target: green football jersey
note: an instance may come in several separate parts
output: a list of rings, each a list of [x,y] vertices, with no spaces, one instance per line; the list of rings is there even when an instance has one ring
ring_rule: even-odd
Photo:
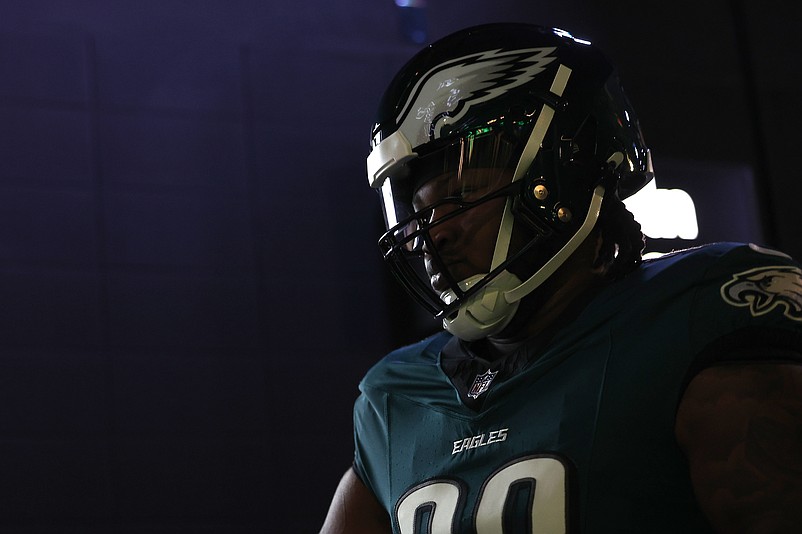
[[[685,459],[674,439],[675,412],[687,381],[704,366],[731,359],[760,358],[774,348],[799,353],[802,336],[802,271],[789,257],[749,245],[717,244],[649,260],[626,278],[607,287],[518,372],[500,381],[478,378],[479,390],[484,399],[479,411],[466,407],[440,364],[440,353],[451,337],[444,332],[388,355],[365,376],[355,408],[356,471],[388,511],[396,534],[454,533],[498,534],[557,533],[689,533],[710,531],[694,500]]]

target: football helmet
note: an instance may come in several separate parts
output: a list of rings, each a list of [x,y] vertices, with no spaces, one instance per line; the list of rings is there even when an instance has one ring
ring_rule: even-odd
[[[651,160],[635,114],[611,65],[596,47],[561,30],[516,23],[484,25],[463,30],[437,41],[411,59],[392,80],[381,101],[367,159],[368,183],[380,193],[387,230],[378,242],[385,260],[408,293],[443,322],[445,328],[461,339],[475,340],[500,332],[512,319],[522,298],[539,286],[569,257],[594,228],[603,199],[614,194],[624,199],[652,180]],[[494,242],[481,269],[465,270],[452,252],[445,253],[437,235],[444,232],[447,225],[473,217],[493,226]],[[463,225],[462,231],[472,233],[471,225]],[[468,239],[462,241],[467,250],[473,246]]]

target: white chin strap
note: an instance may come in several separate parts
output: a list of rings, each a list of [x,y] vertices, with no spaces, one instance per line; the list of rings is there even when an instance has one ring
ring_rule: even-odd
[[[508,271],[503,271],[473,296],[466,300],[452,316],[443,319],[443,327],[458,338],[468,341],[473,341],[499,333],[508,325],[517,311],[520,301],[544,282],[571,256],[590,234],[598,220],[604,193],[603,186],[597,186],[593,192],[588,212],[581,226],[562,248],[537,271],[524,282]],[[487,274],[477,274],[459,283],[460,289],[465,292],[483,278]],[[457,296],[451,289],[441,294],[441,299],[447,304],[453,303]],[[499,239],[509,243],[509,235],[502,237],[505,225],[503,221]],[[493,269],[497,266],[498,246],[494,256]],[[507,209],[502,220],[507,218]],[[504,247],[504,257],[508,250]]]

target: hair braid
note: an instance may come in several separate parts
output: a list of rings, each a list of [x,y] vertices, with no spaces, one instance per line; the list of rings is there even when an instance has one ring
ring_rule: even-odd
[[[637,268],[642,262],[642,255],[645,245],[645,237],[641,230],[641,226],[634,218],[631,212],[627,210],[623,202],[616,195],[605,199],[602,205],[597,226],[601,233],[602,241],[595,266],[609,265],[607,276],[612,279],[620,278]]]

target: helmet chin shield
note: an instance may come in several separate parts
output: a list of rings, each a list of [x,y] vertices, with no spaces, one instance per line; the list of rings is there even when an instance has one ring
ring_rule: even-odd
[[[507,271],[503,271],[483,286],[482,290],[462,300],[456,311],[443,319],[443,327],[454,335],[467,341],[472,341],[492,335],[504,329],[512,319],[519,305],[519,301],[508,302],[505,294],[511,289],[520,286],[521,281],[513,274]],[[470,290],[471,286],[481,281],[486,275],[478,274],[460,282],[459,287],[464,291]],[[449,289],[441,294],[441,298],[446,305],[453,304],[457,298],[453,291]]]
[[[597,220],[604,195],[629,196],[652,178],[650,161],[635,115],[608,63],[594,47],[563,32],[519,24],[499,24],[467,29],[439,41],[417,55],[397,76],[383,97],[367,163],[369,184],[380,192],[387,231],[378,241],[384,257],[397,279],[418,302],[442,320],[445,328],[461,339],[474,340],[499,333],[512,321],[521,300],[548,279],[590,234]]]

